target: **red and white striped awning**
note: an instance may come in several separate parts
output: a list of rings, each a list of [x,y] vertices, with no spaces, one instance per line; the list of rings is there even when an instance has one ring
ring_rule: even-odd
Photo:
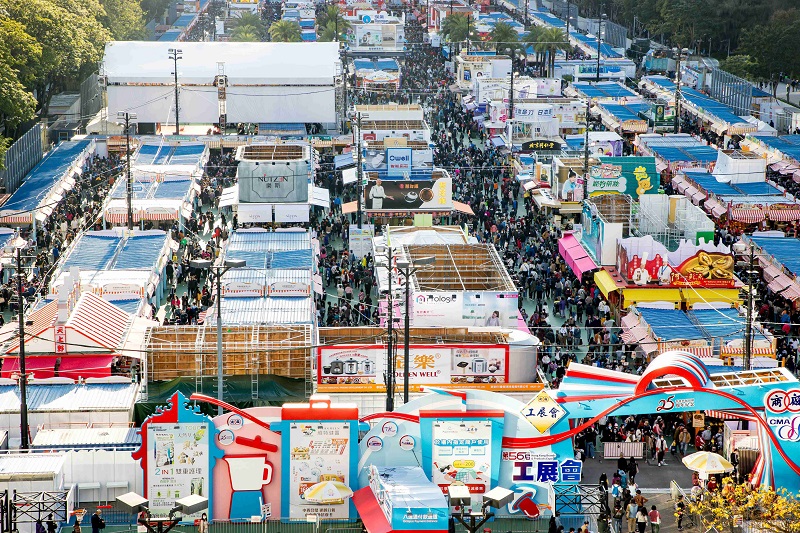
[[[713,357],[713,346],[689,346],[685,347],[681,347],[680,349],[694,354],[702,358],[709,358]]]
[[[132,320],[132,316],[109,302],[91,292],[84,292],[79,299],[66,324],[67,329],[82,335],[87,341],[96,343],[98,347],[113,351],[119,349],[126,337]],[[87,344],[84,340],[81,344]]]
[[[179,211],[175,209],[160,207],[151,207],[144,210],[142,217],[145,220],[155,221],[176,220],[179,218]]]
[[[779,293],[790,286],[792,282],[785,274],[780,274],[773,279],[773,280],[769,282],[767,286],[771,291],[775,293]]]
[[[765,214],[762,208],[743,208],[739,207],[731,210],[731,219],[737,221],[750,224],[759,223],[765,219]]]
[[[4,216],[0,218],[0,224],[31,224],[33,219],[33,214],[30,212],[13,215]]]
[[[128,215],[127,210],[107,210],[105,217],[106,221],[111,224],[123,224],[127,223],[128,219]],[[138,223],[141,219],[141,213],[134,209],[132,214],[134,223]]]
[[[755,417],[748,413],[743,412],[739,411],[732,411],[706,410],[705,412],[707,417],[716,418],[722,420],[748,420],[750,421],[755,420]]]
[[[743,355],[745,352],[745,348],[741,346],[722,346],[720,350],[723,356],[739,355]],[[771,347],[752,347],[751,350],[751,355],[754,356],[758,355],[765,356],[774,355],[774,349]]]
[[[27,321],[33,323],[26,326],[26,334],[25,339],[26,345],[32,338],[41,336],[46,331],[53,326],[58,312],[58,301],[52,301],[27,316]],[[16,336],[14,341],[6,347],[5,354],[19,351],[19,337]]]
[[[712,197],[710,197],[705,201],[704,205],[704,209],[709,213],[713,213],[713,208],[719,206],[719,201]]]
[[[782,274],[782,272],[780,268],[776,266],[771,263],[766,263],[763,267],[763,276],[766,282],[770,282]]]
[[[787,222],[796,220],[800,220],[800,205],[793,204],[789,205],[783,204],[777,204],[769,207],[766,214],[770,220],[778,222]]]
[[[779,294],[784,298],[793,302],[800,299],[800,288],[794,282]]]

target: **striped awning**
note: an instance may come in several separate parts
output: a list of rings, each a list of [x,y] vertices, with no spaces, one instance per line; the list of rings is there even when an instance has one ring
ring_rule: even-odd
[[[767,263],[763,265],[763,276],[766,282],[770,282],[776,278],[782,275],[782,272],[780,268],[776,266],[771,263]]]
[[[701,190],[699,190],[691,196],[691,200],[695,205],[699,205],[700,201],[705,199],[707,195],[706,195],[705,191]]]
[[[709,197],[706,201],[704,205],[704,209],[709,213],[713,213],[713,208],[720,205],[718,201],[715,198]]]
[[[113,224],[123,224],[127,223],[128,215],[126,210],[118,210],[114,209],[106,212],[105,218],[108,223]],[[141,220],[141,213],[137,210],[133,210],[133,222],[136,223]]]
[[[759,223],[765,219],[765,214],[763,209],[757,208],[735,208],[731,210],[731,219],[737,221],[750,224]]]
[[[772,280],[768,283],[767,287],[775,293],[778,293],[789,287],[793,282],[785,275],[781,274],[777,276]]]
[[[681,346],[680,350],[689,352],[694,354],[702,358],[709,358],[713,357],[713,346],[687,346],[685,347]]]
[[[689,187],[689,183],[685,181],[681,181],[676,185],[676,189],[679,193],[683,194]]]
[[[755,420],[755,417],[748,413],[740,411],[732,411],[706,410],[705,413],[707,417],[716,418],[722,420]]]
[[[27,212],[14,215],[10,215],[6,216],[0,218],[0,224],[32,224],[33,216],[31,212]]]
[[[735,355],[743,355],[745,352],[745,348],[741,346],[722,346],[720,350],[722,355],[728,356]],[[774,349],[771,347],[751,347],[751,355],[755,356],[759,355],[763,356],[774,355]]]
[[[767,210],[766,216],[771,220],[778,222],[787,222],[796,220],[800,220],[800,205],[794,204],[786,205],[788,204],[773,204]]]
[[[157,221],[174,220],[178,220],[179,216],[179,211],[176,209],[160,207],[151,207],[146,209],[142,215],[143,220]]]
[[[779,294],[784,298],[793,302],[800,299],[800,288],[794,282]]]
[[[691,198],[700,191],[693,185],[689,185],[685,190],[683,193],[686,197]]]

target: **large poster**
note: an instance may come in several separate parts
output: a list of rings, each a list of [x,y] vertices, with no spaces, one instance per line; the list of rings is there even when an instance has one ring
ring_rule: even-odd
[[[432,482],[438,485],[446,493],[449,486],[457,480],[468,487],[472,496],[472,505],[482,504],[482,495],[490,490],[491,482],[492,442],[492,422],[488,420],[472,420],[456,421],[438,420],[433,423],[432,437],[433,441],[432,456],[433,465],[432,472]]]
[[[303,203],[308,201],[308,183],[309,177],[308,164],[304,162],[293,163],[287,164],[262,164],[258,165],[248,164],[240,164],[238,171],[239,185],[239,203]]]
[[[320,520],[341,519],[349,519],[349,502],[345,499],[329,503],[322,504],[306,501],[303,495],[313,485],[326,481],[339,481],[350,487],[350,422],[316,422],[312,423],[292,422],[290,428],[290,481],[289,485],[290,519],[305,519],[308,514],[316,515]]]
[[[411,386],[416,390],[425,385],[463,384],[472,385],[504,383],[508,382],[508,350],[506,346],[492,345],[412,345],[409,350],[409,373]],[[318,353],[317,383],[321,385],[353,385],[347,390],[370,391],[385,390],[384,374],[387,363],[387,348],[383,344],[362,346],[342,346],[320,347]],[[404,376],[402,350],[397,352],[395,375],[399,384]]]
[[[148,481],[148,493],[150,501],[150,510],[154,516],[166,516],[175,505],[175,501],[192,494],[209,498],[210,468],[211,469],[208,441],[209,423],[148,423],[147,428],[147,448],[149,472]],[[199,513],[185,519],[199,518]]]
[[[368,211],[451,211],[453,206],[452,195],[452,179],[447,176],[433,180],[414,180],[390,181],[377,179],[369,182],[365,189],[365,206]]]
[[[659,174],[655,167],[655,157],[607,157],[600,154],[601,165],[591,166],[588,190],[590,196],[610,193],[615,194],[629,194],[635,199],[644,194],[653,194],[658,192]],[[606,148],[598,145],[597,149],[605,152]],[[615,150],[613,146],[609,150]]]

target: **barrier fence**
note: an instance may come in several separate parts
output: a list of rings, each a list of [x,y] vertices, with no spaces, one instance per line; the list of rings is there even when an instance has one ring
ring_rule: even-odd
[[[626,459],[632,457],[639,459],[643,459],[645,456],[645,442],[603,442],[603,454],[605,459],[610,459],[619,458],[621,453]]]

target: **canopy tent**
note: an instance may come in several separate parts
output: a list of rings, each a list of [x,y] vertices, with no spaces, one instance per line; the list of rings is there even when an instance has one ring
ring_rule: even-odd
[[[559,253],[565,260],[567,264],[574,273],[580,279],[585,272],[589,272],[597,269],[598,265],[588,254],[574,235],[570,233],[558,240]]]
[[[62,199],[64,192],[69,190],[76,184],[72,175],[81,173],[84,161],[95,151],[95,142],[91,140],[67,141],[61,143],[43,158],[28,174],[22,184],[0,208],[0,224],[31,224],[36,220],[43,221],[50,215],[58,202]]]
[[[638,94],[624,85],[618,82],[602,82],[596,83],[576,82],[570,85],[579,96],[595,99],[621,100],[624,99],[635,99],[642,98]]]
[[[132,188],[132,199],[131,203],[134,214],[134,223],[143,220],[177,220],[190,217],[193,209],[193,200],[199,190],[199,185],[191,179],[168,179],[161,181],[139,176],[139,180],[134,181]],[[119,180],[111,191],[104,207],[104,220],[112,224],[125,224],[127,220],[127,184],[125,180]]]

